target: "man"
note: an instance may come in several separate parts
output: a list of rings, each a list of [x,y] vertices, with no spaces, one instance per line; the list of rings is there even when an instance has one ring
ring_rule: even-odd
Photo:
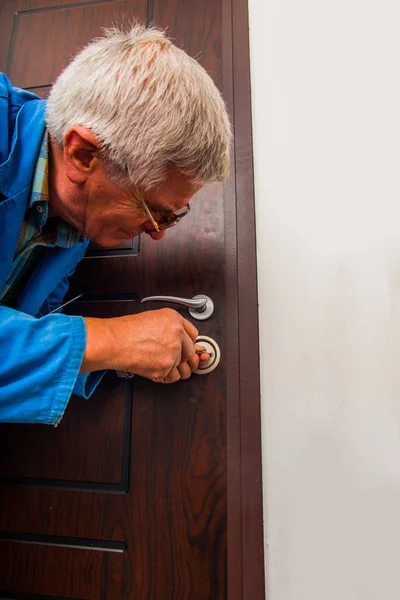
[[[225,179],[229,168],[230,127],[225,106],[213,82],[200,65],[175,46],[160,31],[137,25],[128,32],[113,29],[87,46],[64,71],[54,85],[47,103],[28,92],[14,88],[4,75],[0,77],[0,421],[58,424],[72,393],[88,398],[107,369],[130,371],[158,382],[170,383],[189,377],[199,362],[195,345],[197,329],[176,311],[165,309],[111,319],[98,319],[49,313],[61,305],[68,286],[68,279],[83,256],[90,239],[103,246],[111,246],[145,232],[157,241],[188,212],[189,201],[204,184]]]

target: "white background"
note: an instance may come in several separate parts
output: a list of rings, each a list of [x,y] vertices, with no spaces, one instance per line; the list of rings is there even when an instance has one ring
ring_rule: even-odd
[[[400,3],[393,0],[249,0],[260,318],[263,428],[263,463],[268,600],[399,600],[400,596],[400,72]]]

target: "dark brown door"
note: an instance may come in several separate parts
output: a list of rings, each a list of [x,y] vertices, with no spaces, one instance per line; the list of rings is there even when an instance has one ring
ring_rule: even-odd
[[[221,347],[222,361],[213,373],[165,387],[137,377],[128,382],[109,372],[89,402],[73,397],[59,428],[2,424],[0,428],[0,598],[57,598],[127,600],[257,600],[263,598],[263,577],[257,323],[248,59],[247,10],[244,2],[231,0],[8,0],[0,4],[0,69],[7,73],[14,85],[30,89],[45,98],[54,79],[75,52],[105,26],[138,18],[166,28],[177,44],[201,61],[227,99],[236,134],[232,175],[226,186],[208,186],[193,199],[191,216],[158,243],[147,238],[104,252],[92,247],[71,281],[71,294],[84,293],[83,300],[71,306],[70,313],[106,317],[146,310],[136,300],[149,295],[172,295],[190,298],[203,292],[213,299],[216,311],[208,321],[196,322],[182,309],[202,333],[215,339]]]

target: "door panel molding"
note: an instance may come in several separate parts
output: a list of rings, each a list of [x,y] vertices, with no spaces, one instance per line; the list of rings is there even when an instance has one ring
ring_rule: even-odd
[[[126,558],[126,552],[104,551],[95,551],[91,549],[79,547],[55,545],[46,545],[0,540],[0,549],[2,560],[0,564],[0,579],[2,587],[6,589],[12,589],[15,594],[47,595],[48,599],[59,596],[68,598],[103,599],[112,600],[123,597],[121,593],[121,581],[125,570]],[[107,582],[107,595],[103,593],[105,582]],[[65,576],[65,571],[70,576]]]
[[[126,551],[126,544],[122,542],[107,540],[80,538],[64,536],[20,533],[0,532],[0,541],[4,541],[30,544],[46,546],[55,546],[69,548],[76,548],[88,550],[113,552],[122,553]]]
[[[112,494],[124,494],[129,491],[130,463],[132,398],[133,390],[133,380],[127,380],[120,383],[125,386],[124,393],[124,409],[122,439],[121,462],[120,470],[121,474],[120,481],[116,483],[108,481],[92,481],[66,480],[54,478],[36,477],[22,477],[4,476],[0,477],[0,485],[19,485],[28,487],[65,490],[87,492],[100,492]],[[38,429],[34,426],[30,427],[30,432],[41,434]],[[21,436],[23,433],[17,426],[16,431],[16,435],[22,440]],[[0,427],[6,432],[7,426],[3,425]],[[83,402],[79,398],[77,402]],[[109,375],[110,378],[115,376]]]
[[[33,594],[17,594],[5,591],[0,591],[0,600],[49,600],[49,595]],[[76,598],[56,596],[51,595],[51,600],[85,600],[82,598]]]
[[[96,2],[81,2],[40,7],[24,10],[16,11],[13,18],[10,47],[8,53],[6,70],[11,80],[23,88],[40,88],[51,85],[60,72],[59,66],[52,59],[53,55],[61,56],[64,69],[76,51],[100,33],[100,27],[109,26],[118,21],[118,15],[124,13],[127,19],[140,18],[143,22],[146,18],[147,10],[139,0],[96,0]],[[39,38],[41,40],[43,60],[39,66],[34,55],[27,55],[19,50],[26,44],[33,47]],[[66,12],[69,12],[70,32],[67,43],[63,37]],[[52,28],[60,32],[55,38],[46,35],[46,31]],[[84,28],[73,27],[74,22],[86,23]],[[97,6],[102,7],[103,11],[96,11]]]

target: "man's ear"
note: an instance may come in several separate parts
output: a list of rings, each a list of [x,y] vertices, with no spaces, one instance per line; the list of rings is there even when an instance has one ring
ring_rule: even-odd
[[[94,136],[90,130],[80,126],[76,126],[66,132],[64,139],[63,155],[66,174],[71,183],[80,184],[84,183],[93,172],[99,162],[99,155],[100,143],[98,139]]]

